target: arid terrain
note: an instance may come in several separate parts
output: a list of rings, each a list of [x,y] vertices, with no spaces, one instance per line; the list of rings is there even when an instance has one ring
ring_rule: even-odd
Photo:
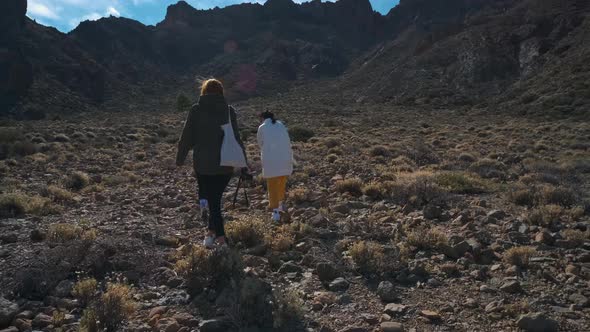
[[[163,21],[151,27],[120,16],[84,22],[67,34],[27,18],[27,0],[1,0],[0,5],[0,332],[47,331],[129,331],[202,332],[253,331],[358,332],[436,331],[527,332],[590,331],[590,3],[586,0],[403,0],[386,15],[374,12],[368,0],[311,1],[300,5],[283,0],[198,11],[183,1],[169,6]],[[240,189],[236,207],[232,203],[238,180],[233,179],[223,201],[230,248],[207,250],[200,246],[207,229],[200,217],[192,166],[175,166],[176,145],[186,114],[196,97],[195,77],[218,77],[224,82],[227,100],[238,109],[242,135],[256,178],[246,185],[250,207]],[[288,183],[288,209],[278,224],[270,221],[256,142],[257,114],[269,109],[288,125],[298,164]]]
[[[104,329],[138,331],[230,331],[236,329],[294,331],[514,331],[520,327],[530,331],[586,331],[590,323],[589,292],[590,234],[589,224],[590,128],[587,120],[528,118],[472,111],[402,109],[383,105],[327,107],[322,115],[295,104],[300,97],[285,95],[282,100],[255,99],[237,105],[253,168],[257,170],[256,112],[263,107],[275,108],[290,128],[299,167],[289,181],[289,211],[281,225],[273,224],[265,210],[265,190],[258,178],[248,189],[252,206],[246,209],[242,194],[236,209],[231,204],[236,180],[227,191],[225,203],[228,232],[232,245],[229,252],[200,249],[205,229],[198,216],[192,167],[174,167],[176,143],[185,114],[170,112],[131,114],[87,115],[64,120],[3,123],[1,140],[3,145],[0,239],[0,287],[5,298],[0,305],[0,323],[10,331],[93,330],[89,321],[98,316]]]

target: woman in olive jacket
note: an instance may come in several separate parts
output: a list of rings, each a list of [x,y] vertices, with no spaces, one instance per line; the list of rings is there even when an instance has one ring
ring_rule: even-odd
[[[198,184],[201,211],[203,215],[208,217],[208,234],[204,241],[206,247],[211,248],[216,244],[225,245],[226,241],[225,236],[221,202],[223,194],[233,174],[233,168],[220,166],[220,159],[221,149],[224,133],[221,126],[228,123],[228,111],[234,131],[236,140],[245,152],[244,146],[240,137],[235,109],[227,104],[222,83],[214,79],[209,79],[202,82],[200,100],[190,110],[179,141],[176,162],[177,166],[183,165],[189,151],[193,149],[193,165]]]

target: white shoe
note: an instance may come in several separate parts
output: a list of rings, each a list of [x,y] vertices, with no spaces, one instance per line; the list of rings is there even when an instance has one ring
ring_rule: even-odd
[[[200,213],[200,218],[203,223],[207,224],[209,220],[209,210],[208,201],[204,199],[203,199],[199,201]]]
[[[215,237],[212,236],[208,236],[204,239],[203,244],[207,249],[211,249],[215,247]]]
[[[274,209],[272,215],[272,220],[276,222],[279,222],[280,220],[280,210],[278,209]]]

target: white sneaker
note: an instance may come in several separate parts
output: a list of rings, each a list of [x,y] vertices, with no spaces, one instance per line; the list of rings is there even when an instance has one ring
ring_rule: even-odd
[[[215,247],[215,237],[212,236],[208,236],[204,239],[203,244],[207,249],[211,249]]]
[[[200,211],[200,218],[203,223],[207,224],[209,220],[209,210],[208,201],[204,199],[201,199],[199,203]]]
[[[272,220],[276,222],[279,222],[280,220],[280,210],[278,209],[274,209],[272,215]]]

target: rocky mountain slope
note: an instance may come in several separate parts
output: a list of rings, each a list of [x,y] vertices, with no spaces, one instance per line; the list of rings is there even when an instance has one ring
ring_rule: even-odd
[[[393,101],[404,104],[461,105],[465,104],[496,105],[507,103],[509,108],[534,109],[546,111],[556,110],[567,112],[583,109],[590,102],[587,83],[590,73],[587,59],[590,55],[588,44],[590,21],[587,17],[590,9],[590,3],[586,1],[547,1],[543,0],[515,1],[509,0],[489,2],[456,0],[440,3],[416,0],[404,1],[390,12],[387,18],[396,37],[383,43],[357,62],[356,68],[343,80],[345,89],[362,86],[356,90],[355,98],[369,97],[381,101]],[[491,102],[488,97],[499,97]]]
[[[91,106],[122,110],[155,106],[149,103],[175,96],[179,91],[187,92],[196,77],[217,76],[225,81],[232,99],[262,96],[314,81],[330,93],[354,102],[390,102],[406,105],[430,105],[434,106],[465,105],[489,106],[528,111],[582,112],[588,104],[588,69],[589,3],[583,0],[517,1],[449,0],[404,0],[387,15],[383,16],[373,11],[368,0],[345,0],[323,3],[318,0],[298,5],[289,0],[270,0],[263,4],[244,4],[209,10],[196,10],[183,1],[169,7],[165,19],[155,26],[146,26],[130,19],[113,17],[84,22],[67,35],[24,18],[25,0],[3,2],[3,43],[7,45],[2,61],[2,114],[24,109],[32,118],[44,112],[78,112]]]

